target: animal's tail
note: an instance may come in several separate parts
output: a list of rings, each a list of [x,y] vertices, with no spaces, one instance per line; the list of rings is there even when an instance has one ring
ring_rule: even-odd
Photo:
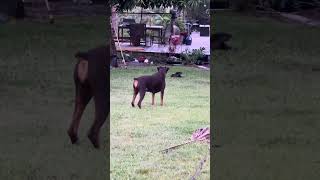
[[[77,58],[79,58],[87,60],[88,58],[88,53],[86,52],[77,52],[74,56]]]

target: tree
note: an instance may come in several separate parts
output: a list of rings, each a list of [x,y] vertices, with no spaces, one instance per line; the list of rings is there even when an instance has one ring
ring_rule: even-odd
[[[111,4],[113,7],[113,5],[117,6],[118,10],[121,11],[133,9],[136,5],[137,6],[144,8],[167,7],[169,7],[173,6],[179,8],[183,8],[185,3],[186,2],[193,1],[191,0],[111,0]]]

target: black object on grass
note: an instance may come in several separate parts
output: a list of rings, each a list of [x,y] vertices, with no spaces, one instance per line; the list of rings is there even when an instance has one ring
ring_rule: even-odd
[[[173,74],[172,73],[171,77],[177,77],[181,78],[182,76],[182,72],[177,72]]]

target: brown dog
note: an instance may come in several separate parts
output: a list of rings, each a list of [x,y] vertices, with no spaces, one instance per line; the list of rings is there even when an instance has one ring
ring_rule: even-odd
[[[95,117],[94,122],[89,131],[88,137],[95,148],[99,148],[99,134],[100,130],[106,119],[109,114],[110,108],[109,102],[110,100],[109,92],[110,86],[110,51],[109,46],[102,46],[90,50],[86,52],[78,52],[75,56],[78,60],[74,71],[75,93],[75,107],[73,115],[72,121],[68,130],[68,134],[73,144],[78,141],[78,130],[81,117],[86,106],[93,96],[95,105]]]
[[[154,101],[155,93],[161,92],[161,107],[163,104],[163,100],[164,92],[166,84],[165,81],[166,74],[170,68],[166,67],[157,67],[158,72],[148,76],[143,76],[136,78],[134,78],[133,87],[133,98],[131,103],[132,107],[136,106],[134,105],[135,99],[138,93],[140,94],[140,98],[138,104],[138,105],[141,110],[141,103],[144,98],[145,94],[145,92],[151,92],[152,94],[152,105],[154,105]]]

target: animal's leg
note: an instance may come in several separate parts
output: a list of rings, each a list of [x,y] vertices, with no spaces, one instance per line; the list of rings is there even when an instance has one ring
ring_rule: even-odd
[[[145,91],[143,90],[141,90],[139,91],[140,97],[138,104],[138,106],[141,110],[141,103],[144,98],[145,94]]]
[[[161,106],[163,106],[163,100],[164,94],[164,90],[162,90],[161,93]]]
[[[137,95],[138,93],[138,91],[134,90],[133,98],[131,103],[132,107],[135,107],[134,103]]]
[[[79,83],[81,82],[76,82],[76,90],[75,103],[75,107],[72,119],[72,121],[68,130],[68,134],[72,143],[73,144],[77,142],[78,140],[78,136],[77,136],[79,125],[81,118],[81,117],[86,106],[90,100],[92,96],[91,92],[89,88],[90,87],[83,86]]]
[[[133,86],[133,98],[131,103],[132,107],[135,107],[134,103],[139,90],[138,89],[138,81],[135,80]]]
[[[94,122],[89,131],[88,136],[88,137],[95,148],[99,148],[100,147],[99,138],[99,133],[102,126],[104,124],[109,113],[109,101],[108,96],[106,92],[101,92],[94,95],[95,107],[95,117]]]
[[[152,105],[154,105],[154,103],[155,93],[152,93]]]

